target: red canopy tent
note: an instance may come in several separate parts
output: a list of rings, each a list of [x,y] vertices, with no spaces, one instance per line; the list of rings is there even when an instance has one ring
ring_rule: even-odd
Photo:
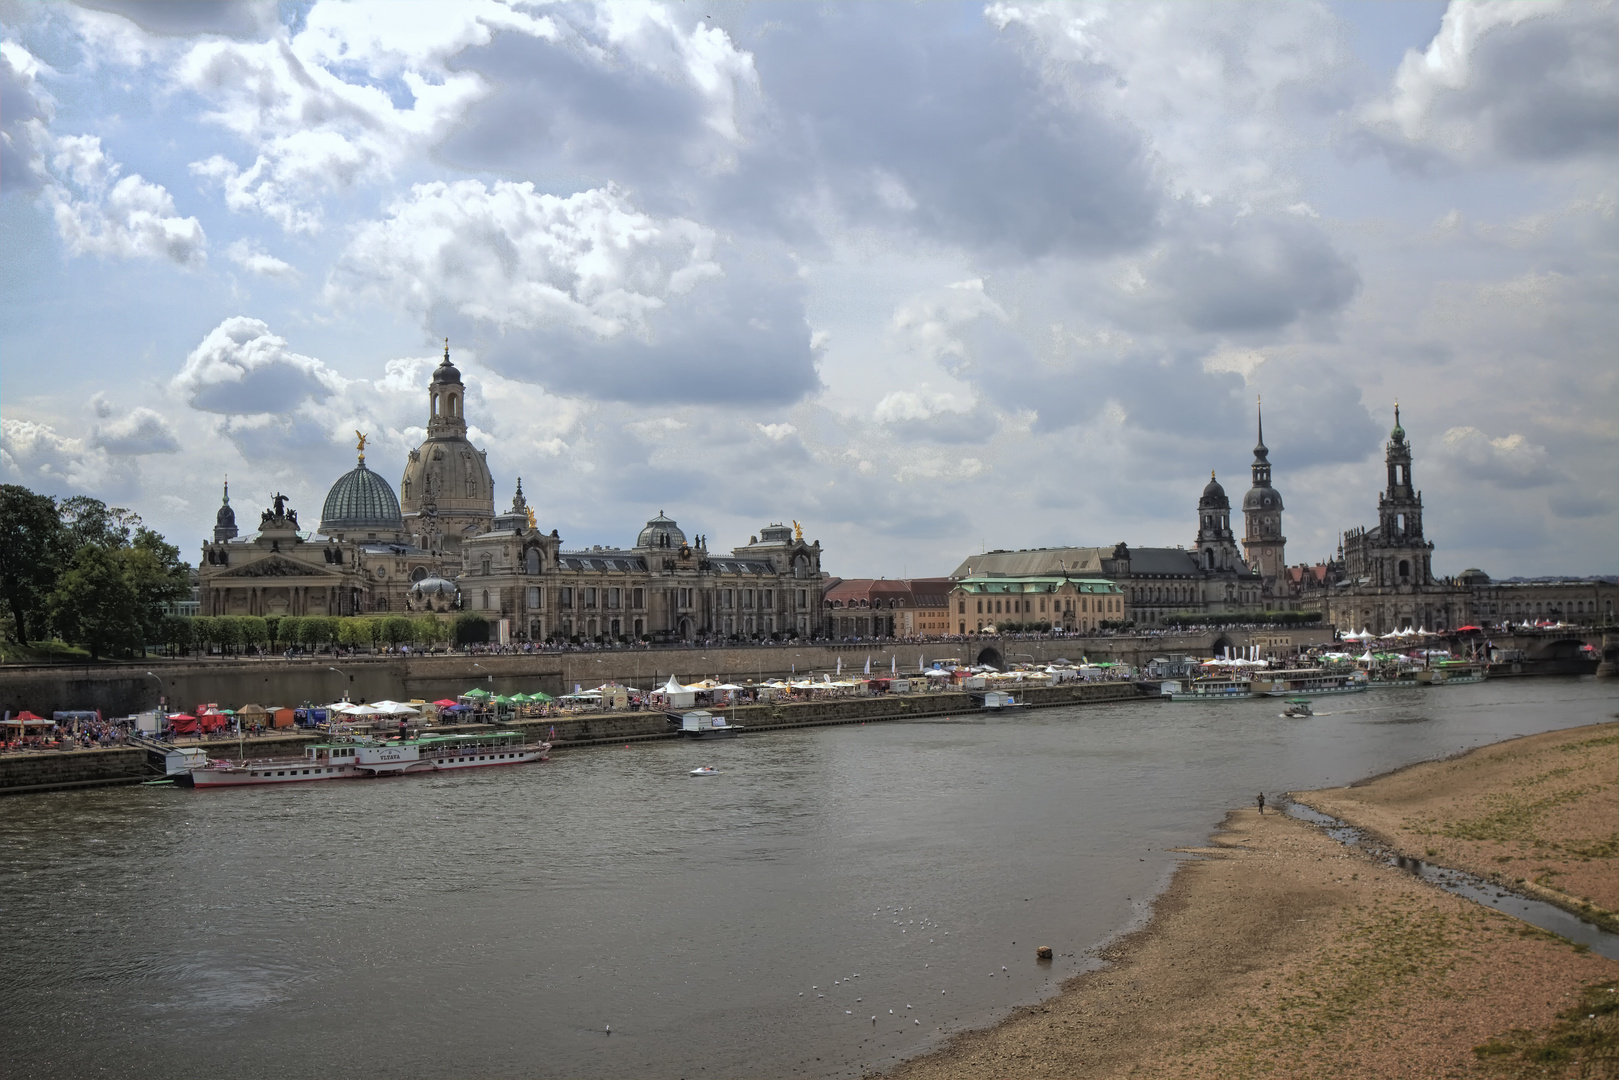
[[[168,719],[171,730],[180,734],[196,734],[199,730],[198,718],[189,714],[169,714]]]
[[[1482,628],[1472,625],[1471,625],[1461,627],[1456,630],[1457,633],[1473,633],[1482,632]]]
[[[446,698],[433,702],[434,705],[441,708],[452,708],[458,703],[454,700]]]
[[[222,713],[211,711],[203,714],[197,718],[200,723],[201,729],[205,732],[214,732],[224,729],[231,719]]]

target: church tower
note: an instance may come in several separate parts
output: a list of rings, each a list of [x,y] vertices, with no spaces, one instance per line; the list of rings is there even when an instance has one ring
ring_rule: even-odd
[[[224,484],[222,504],[216,514],[216,521],[213,533],[214,543],[222,543],[238,537],[238,529],[236,525],[234,511],[230,505],[227,480]]]
[[[400,486],[400,501],[406,531],[417,545],[429,551],[459,552],[462,540],[489,530],[495,516],[492,478],[483,451],[472,446],[467,437],[468,427],[464,411],[465,389],[459,370],[451,363],[447,339],[442,362],[433,370],[428,389],[427,437],[421,446],[411,451]]]
[[[1211,480],[1206,486],[1199,501],[1198,510],[1200,524],[1196,540],[1196,557],[1199,567],[1204,571],[1241,569],[1235,537],[1230,527],[1230,504],[1227,495],[1211,470]]]
[[[1395,406],[1395,424],[1386,447],[1387,489],[1379,499],[1379,527],[1381,584],[1423,586],[1432,584],[1430,561],[1432,545],[1424,540],[1421,495],[1414,487],[1411,470],[1412,452],[1400,419],[1398,402]]]
[[[1285,537],[1282,530],[1283,499],[1272,484],[1268,450],[1263,440],[1262,402],[1258,418],[1258,439],[1251,468],[1251,487],[1243,499],[1245,534],[1242,543],[1248,565],[1261,575],[1267,598],[1279,598],[1287,592],[1289,584],[1285,572]]]

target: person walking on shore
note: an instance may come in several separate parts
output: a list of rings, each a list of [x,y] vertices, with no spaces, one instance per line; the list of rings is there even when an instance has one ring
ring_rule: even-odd
[[[1263,815],[1265,810],[1265,797],[1262,792],[1257,795],[1257,801],[1258,811],[1260,815]]]

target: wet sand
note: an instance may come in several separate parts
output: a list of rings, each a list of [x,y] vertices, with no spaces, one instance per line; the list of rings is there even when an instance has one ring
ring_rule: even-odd
[[[1619,725],[1606,724],[1567,731],[1546,733],[1485,747],[1455,759],[1424,764],[1349,786],[1300,795],[1298,801],[1357,825],[1391,848],[1444,866],[1463,870],[1551,903],[1619,932],[1619,747]]]
[[[1433,1077],[1498,1075],[1472,1049],[1514,1028],[1545,1029],[1590,983],[1619,977],[1619,965],[1496,912],[1450,894],[1327,837],[1321,830],[1279,814],[1246,808],[1230,812],[1220,831],[1178,871],[1147,926],[1106,950],[1107,968],[1069,980],[1058,997],[1021,1009],[993,1028],[961,1034],[935,1053],[906,1062],[888,1074],[902,1080],[1023,1077]],[[1348,789],[1299,796],[1300,800],[1379,834],[1390,846],[1423,858],[1430,847],[1431,820],[1464,822],[1531,802],[1534,839],[1578,864],[1551,879],[1606,899],[1599,883],[1582,875],[1603,856],[1589,854],[1593,820],[1611,830],[1616,822],[1614,724],[1502,743],[1450,761],[1427,763]],[[1535,843],[1533,839],[1446,839],[1464,845]],[[1493,859],[1486,847],[1456,847],[1473,857]],[[1453,817],[1435,818],[1441,804]]]

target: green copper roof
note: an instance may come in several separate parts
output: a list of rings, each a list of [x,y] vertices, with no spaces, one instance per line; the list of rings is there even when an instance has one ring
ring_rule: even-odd
[[[400,506],[391,484],[362,464],[338,479],[330,489],[324,504],[319,531],[327,534],[366,531],[403,531],[403,525]]]

